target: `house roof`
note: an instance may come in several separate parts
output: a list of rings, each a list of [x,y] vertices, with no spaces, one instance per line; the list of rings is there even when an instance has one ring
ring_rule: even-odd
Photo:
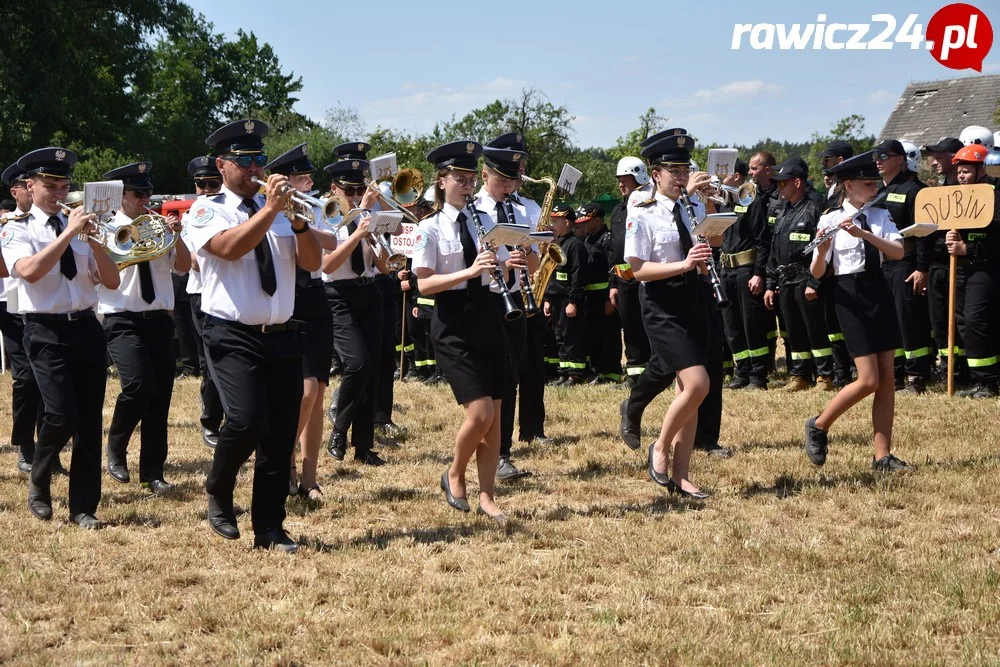
[[[942,136],[958,137],[963,128],[973,125],[980,125],[995,130],[994,114],[1000,106],[1000,75],[984,75],[934,81],[914,82],[907,86],[879,134],[879,140],[888,139],[909,140],[919,146],[936,143]]]

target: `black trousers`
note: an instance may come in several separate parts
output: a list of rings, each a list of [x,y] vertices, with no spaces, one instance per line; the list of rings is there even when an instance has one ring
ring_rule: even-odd
[[[167,424],[173,387],[176,361],[173,348],[174,322],[164,310],[159,315],[143,319],[140,313],[106,314],[103,323],[109,355],[118,371],[121,390],[116,402],[108,434],[108,464],[127,465],[127,448],[133,432],[141,421],[139,468],[141,482],[164,479],[164,466],[167,455]]]
[[[61,450],[72,436],[73,440],[69,487],[69,515],[96,513],[101,494],[102,415],[107,375],[105,334],[95,316],[73,321],[34,320],[29,314],[25,322],[23,343],[38,385],[43,406],[43,416],[31,472],[31,483],[44,490],[49,489],[53,466]]]
[[[643,326],[639,294],[640,283],[636,281],[619,281],[618,286],[618,311],[620,315],[624,342],[625,364],[625,371],[627,375],[632,376],[639,375],[645,368],[650,356],[650,348],[649,341]]]
[[[609,301],[608,290],[587,292],[584,310],[587,324],[587,344],[591,366],[598,376],[620,382],[622,378],[621,358],[622,354],[622,335],[621,321],[616,310],[607,316],[605,306]]]
[[[430,329],[430,318],[425,316],[421,311],[427,307],[423,305],[417,305],[419,317],[412,314],[412,304],[407,311],[407,324],[409,335],[414,350],[413,355],[415,370],[418,377],[427,378],[436,371],[436,363]],[[425,300],[432,301],[433,299],[421,297]]]
[[[562,374],[568,376],[584,376],[588,374],[587,354],[588,356],[585,304],[577,304],[576,315],[571,318],[566,313],[566,307],[569,302],[567,298],[559,302],[559,310],[554,315],[558,317],[557,326],[562,335],[559,355]],[[553,301],[553,309],[557,305]]]
[[[763,296],[751,294],[748,283],[754,274],[754,265],[724,269],[721,275],[723,289],[731,305],[722,311],[725,335],[734,363],[734,375],[745,380],[752,380],[757,384],[766,384],[770,349],[768,343],[768,331],[773,328],[773,315],[764,307]]]
[[[964,310],[964,329],[963,336],[971,380],[976,384],[989,384],[996,385],[1000,380],[1000,309],[1000,293],[998,276],[990,271],[980,269],[967,271],[966,276]]]
[[[815,301],[808,301],[805,297],[806,282],[782,285],[777,297],[787,332],[789,374],[812,380],[814,374],[823,377],[833,377],[833,353],[826,328],[825,308],[822,293]]]
[[[16,447],[25,461],[32,461],[35,453],[35,433],[41,429],[43,413],[41,395],[24,346],[24,325],[21,316],[15,313],[7,313],[7,302],[0,302],[0,329],[2,333],[6,352],[9,360],[12,377],[12,429],[10,441],[12,446]]]
[[[226,416],[206,482],[206,492],[225,503],[231,503],[238,472],[251,454],[255,456],[251,513],[253,531],[258,534],[282,527],[290,473],[290,459],[294,446],[303,386],[303,376],[301,339],[297,330],[264,333],[213,317],[207,317],[204,324],[204,338],[209,370],[219,390]]]
[[[376,376],[375,424],[386,424],[391,422],[394,393],[394,376],[396,365],[403,343],[400,338],[402,331],[402,314],[399,281],[389,275],[382,275],[373,279],[382,296],[382,342],[379,354]],[[400,369],[401,375],[406,369]]]
[[[338,281],[325,283],[328,299],[331,305],[334,333],[334,347],[343,363],[344,370],[338,393],[336,422],[333,429],[346,435],[349,429],[357,457],[372,450],[374,439],[374,426],[379,360],[383,349],[384,313],[381,292],[372,284],[360,285]]]
[[[525,351],[527,343],[527,318],[523,316],[515,320],[504,320],[504,329],[510,344],[510,355],[507,360],[508,371],[505,375],[507,380],[502,401],[501,411],[500,457],[509,457],[511,452],[517,400],[517,391],[522,370],[525,364]],[[513,301],[523,310],[523,302],[521,292],[512,292]],[[503,301],[499,294],[492,294],[500,312],[503,313]]]
[[[178,345],[178,355],[183,371],[188,374],[198,376],[202,371],[202,355],[199,350],[198,335],[195,328],[194,319],[190,303],[190,295],[186,291],[188,279],[188,273],[181,276],[172,273],[175,301],[173,314]]]
[[[898,379],[904,375],[929,379],[932,361],[934,357],[934,342],[932,338],[927,296],[913,294],[913,284],[906,282],[906,278],[916,270],[916,257],[912,256],[896,261],[883,262],[882,269],[892,293],[898,322],[903,341],[903,356],[896,355],[896,374]]]
[[[522,368],[520,375],[520,400],[518,408],[519,439],[527,441],[536,436],[544,436],[545,409],[544,402],[544,394],[546,378],[546,368],[544,347],[546,338],[549,333],[543,314],[539,313],[526,320],[526,343]]]
[[[210,373],[204,371],[201,376],[200,391],[202,410],[200,421],[202,427],[214,433],[219,433],[225,415],[222,402],[216,385]],[[202,368],[207,370],[207,361],[205,353],[204,334],[204,324],[206,317],[201,310],[201,294],[190,294],[190,307],[196,334],[196,343]]]
[[[968,376],[968,365],[962,335],[965,325],[965,266],[956,266],[955,331],[955,350],[949,352],[948,343],[949,299],[949,267],[932,266],[929,274],[928,297],[929,313],[936,347],[943,357],[955,352],[955,372],[957,376]]]

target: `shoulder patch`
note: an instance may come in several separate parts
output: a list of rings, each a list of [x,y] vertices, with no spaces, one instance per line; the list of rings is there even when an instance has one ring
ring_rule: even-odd
[[[421,230],[422,231],[418,231],[414,237],[413,243],[413,247],[414,251],[419,251],[426,247],[428,241],[428,237],[426,232]]]
[[[193,216],[192,224],[195,226],[203,226],[213,219],[215,214],[214,208],[203,203],[200,203],[191,209],[193,210],[192,218]]]
[[[634,217],[630,217],[626,220],[625,227],[625,234],[626,238],[634,236],[638,229],[638,220]]]
[[[27,212],[20,214],[16,214],[11,212],[0,216],[0,225],[4,225],[10,222],[21,222],[27,219],[31,216],[31,212]]]
[[[5,226],[1,232],[0,230],[0,247],[5,247],[13,240],[14,234],[13,230]]]

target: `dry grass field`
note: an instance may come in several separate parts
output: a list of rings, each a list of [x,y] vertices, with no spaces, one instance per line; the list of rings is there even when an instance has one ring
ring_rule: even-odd
[[[54,481],[54,521],[37,522],[26,509],[26,481],[14,471],[15,454],[6,446],[0,456],[0,660],[6,664],[186,663],[323,664],[802,664],[1000,664],[1000,433],[997,402],[899,395],[896,425],[897,454],[920,467],[914,475],[884,478],[871,474],[867,405],[848,414],[831,437],[831,456],[821,472],[809,465],[801,447],[803,418],[819,410],[824,393],[726,393],[722,442],[737,449],[729,461],[694,454],[693,479],[715,493],[707,503],[674,502],[645,476],[643,455],[626,449],[616,437],[621,388],[549,389],[549,432],[557,444],[545,447],[515,446],[516,461],[535,476],[501,488],[500,503],[514,518],[505,528],[448,508],[437,485],[461,414],[446,387],[398,384],[396,421],[410,428],[410,439],[400,448],[382,448],[391,465],[375,469],[322,457],[320,472],[327,500],[321,507],[292,499],[286,529],[307,547],[294,556],[254,551],[248,517],[242,516],[243,540],[228,543],[213,535],[205,522],[203,484],[211,452],[199,441],[196,380],[185,379],[176,386],[167,477],[179,487],[172,498],[154,498],[139,488],[133,454],[133,484],[124,487],[106,477],[99,516],[111,525],[95,534],[68,524],[65,477]],[[657,427],[667,399],[662,396],[647,412],[646,433]],[[249,468],[237,487],[237,505],[249,507]],[[9,398],[3,398],[0,433],[9,434]],[[110,379],[104,427],[118,387]],[[9,397],[9,376],[2,377],[0,396]]]

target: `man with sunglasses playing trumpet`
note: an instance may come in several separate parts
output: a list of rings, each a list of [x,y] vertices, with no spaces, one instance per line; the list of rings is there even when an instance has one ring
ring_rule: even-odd
[[[227,124],[205,139],[214,150],[224,186],[218,195],[196,203],[192,216],[190,235],[203,278],[202,308],[205,313],[204,338],[209,369],[218,388],[226,414],[206,484],[209,527],[223,538],[238,539],[240,535],[233,505],[233,493],[239,469],[252,453],[256,456],[251,513],[256,547],[293,552],[298,548],[283,530],[289,482],[289,460],[293,450],[303,389],[301,340],[293,316],[296,265],[311,272],[320,267],[320,246],[302,219],[289,220],[284,213],[293,190],[284,174],[268,176],[263,197],[255,180],[263,180],[263,167],[268,161],[262,142],[269,129],[262,121],[247,119]]]
[[[170,313],[174,308],[175,299],[171,271],[185,274],[190,268],[190,253],[185,243],[177,243],[171,251],[154,259],[129,266],[121,271],[121,288],[113,290],[98,286],[99,311],[102,315],[109,355],[118,371],[121,391],[116,401],[108,436],[107,451],[107,470],[112,479],[125,485],[130,482],[127,461],[127,448],[133,432],[140,423],[139,481],[155,495],[165,495],[175,488],[164,479],[164,466],[167,455],[167,424],[175,373],[174,323]],[[115,214],[110,224],[112,228],[130,225],[139,216],[145,215],[154,188],[151,179],[152,163],[143,161],[119,167],[103,174],[103,180],[122,180],[124,187],[121,208]],[[174,234],[180,234],[180,221],[172,215],[165,222]]]
[[[72,151],[57,146],[35,150],[17,160],[24,171],[33,202],[28,217],[22,223],[5,225],[0,236],[0,247],[12,277],[18,279],[18,311],[24,317],[27,354],[42,396],[43,416],[28,486],[28,509],[39,519],[48,520],[52,517],[51,474],[63,446],[73,437],[68,503],[71,521],[84,528],[97,530],[102,524],[95,516],[101,493],[101,459],[102,413],[107,374],[105,336],[93,309],[97,302],[96,284],[116,290],[120,283],[119,270],[102,245],[91,236],[80,236],[93,230],[95,216],[78,207],[66,216],[59,204],[69,195],[70,173],[78,158]]]

